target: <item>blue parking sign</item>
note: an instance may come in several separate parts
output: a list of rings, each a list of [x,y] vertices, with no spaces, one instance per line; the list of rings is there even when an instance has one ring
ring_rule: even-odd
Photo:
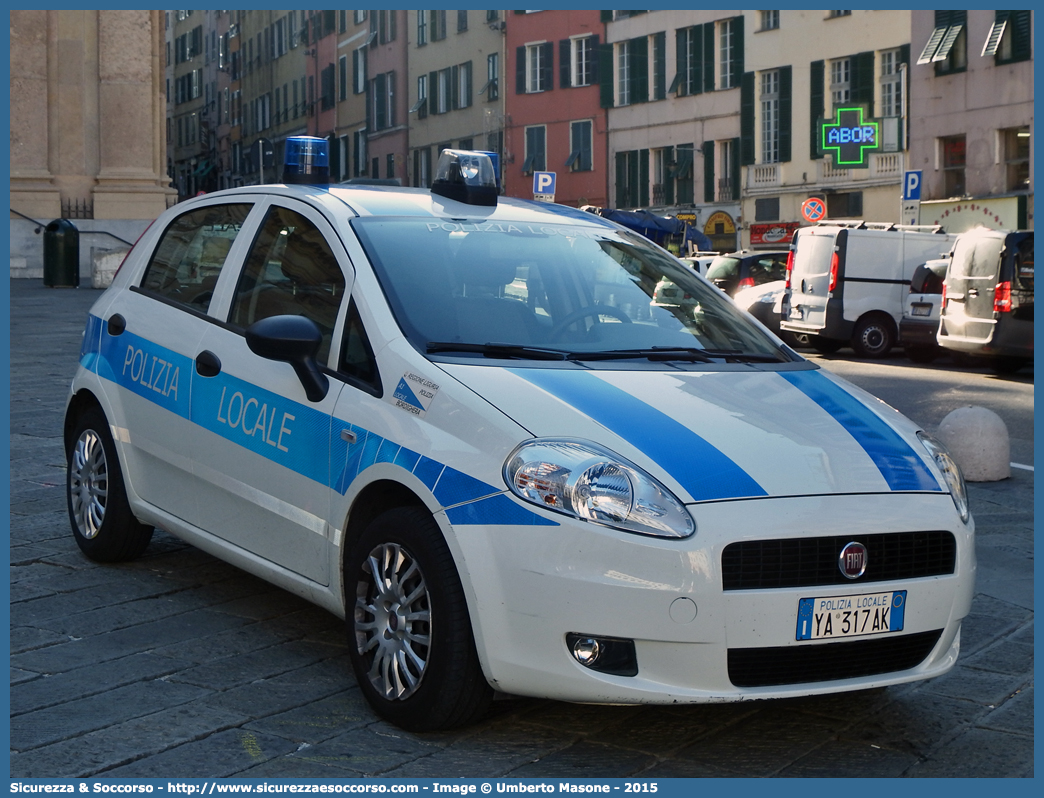
[[[556,172],[544,172],[538,171],[533,173],[533,195],[555,195]]]
[[[902,197],[903,201],[919,201],[921,197],[922,170],[912,170],[904,172],[903,187],[903,193]]]

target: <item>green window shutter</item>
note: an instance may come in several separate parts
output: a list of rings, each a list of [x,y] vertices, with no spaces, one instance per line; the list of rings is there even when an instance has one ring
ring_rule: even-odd
[[[616,208],[622,208],[629,206],[626,195],[627,179],[627,162],[625,153],[617,153],[615,157],[616,165]]]
[[[541,51],[540,90],[549,91],[553,89],[553,61],[554,45],[551,41],[540,45]]]
[[[649,206],[649,149],[643,149],[638,151],[638,166],[639,170],[638,183],[639,194],[638,199],[638,206],[644,208]]]
[[[666,95],[666,68],[665,45],[665,32],[654,33],[653,93],[652,99],[657,100],[665,99]]]
[[[712,23],[708,23],[703,26],[703,90],[709,92],[714,91],[715,87],[715,57],[716,53],[715,42],[715,25]]]
[[[600,89],[600,104],[602,108],[610,108],[614,106],[613,65],[613,44],[602,44],[597,47],[597,58]]]
[[[740,199],[740,182],[741,178],[740,159],[736,156],[740,149],[740,138],[735,138],[732,142],[732,150],[733,154],[731,166],[731,199],[735,201]]]
[[[1010,12],[1008,23],[1011,28],[1012,44],[1012,61],[1021,61],[1028,60],[1032,57],[1031,44],[1031,37],[1032,23],[1030,10],[1016,10]]]
[[[632,40],[633,47],[632,51],[631,92],[632,104],[648,102],[649,96],[649,79],[648,70],[649,66],[648,51],[648,38],[644,36]]]
[[[689,50],[689,79],[692,94],[703,93],[703,76],[704,72],[703,49],[704,38],[703,33],[703,25],[697,25],[690,29]]]
[[[526,93],[526,46],[520,46],[516,48],[516,94],[522,94]]]
[[[820,123],[823,119],[825,108],[825,61],[819,60],[810,63],[810,158],[815,160],[823,157],[820,149]]]
[[[428,109],[431,114],[439,114],[439,93],[438,72],[433,71],[429,73],[428,98]]]
[[[900,48],[900,54],[899,59],[900,63],[910,64],[911,48],[911,44],[903,44]]]
[[[676,29],[676,73],[673,85],[675,85],[677,90],[677,96],[682,96],[687,94],[686,83],[686,72],[688,64],[687,53],[687,42],[686,29]]]
[[[755,72],[748,72],[743,74],[741,81],[740,116],[741,137],[740,159],[743,165],[755,164]]]
[[[571,85],[571,41],[568,39],[559,40],[560,81],[560,88],[569,88]]]
[[[600,20],[602,23],[611,22],[613,19],[613,10],[600,10]]]
[[[743,75],[744,65],[744,16],[738,16],[733,19],[733,38],[734,44],[731,62],[731,72],[734,81],[738,75]]]
[[[863,106],[866,110],[865,118],[872,118],[874,114],[874,90],[875,86],[874,51],[869,51],[856,54],[851,57],[851,96],[852,102]]]
[[[780,77],[779,91],[780,95],[779,110],[780,117],[779,128],[779,161],[788,163],[792,158],[792,66],[788,65],[779,69]]]
[[[715,155],[715,145],[714,141],[705,141],[702,148],[704,167],[703,175],[704,189],[704,202],[711,203],[715,201],[714,181],[715,177],[714,173],[715,169],[714,159]]]
[[[664,201],[666,205],[674,205],[674,176],[669,169],[664,179]],[[675,147],[670,147],[665,150],[664,158],[667,163],[673,163],[675,160]]]

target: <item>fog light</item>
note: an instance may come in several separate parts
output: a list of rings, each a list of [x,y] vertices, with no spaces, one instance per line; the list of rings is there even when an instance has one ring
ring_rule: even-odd
[[[598,636],[569,632],[566,636],[566,645],[574,659],[586,668],[602,673],[620,676],[637,676],[638,670],[634,640]]]
[[[601,653],[601,647],[597,639],[586,637],[584,638],[579,638],[573,643],[572,652],[577,661],[581,664],[588,667],[593,666],[598,659]]]

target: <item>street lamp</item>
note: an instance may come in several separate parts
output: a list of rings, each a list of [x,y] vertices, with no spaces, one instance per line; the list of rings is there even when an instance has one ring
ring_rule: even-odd
[[[273,155],[273,144],[271,140],[260,136],[257,140],[259,179],[259,184],[264,184],[264,180],[263,176],[264,170],[264,160],[266,155],[270,157]]]

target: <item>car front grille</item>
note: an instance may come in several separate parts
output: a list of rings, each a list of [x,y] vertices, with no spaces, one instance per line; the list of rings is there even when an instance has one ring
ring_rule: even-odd
[[[956,540],[952,533],[945,531],[926,531],[876,534],[872,535],[846,535],[737,542],[726,546],[722,554],[723,589],[727,591],[815,586],[846,585],[954,574],[956,559]],[[854,540],[866,546],[868,564],[865,573],[857,579],[847,579],[838,568],[838,558],[843,547]]]
[[[767,648],[728,649],[728,669],[730,681],[737,687],[760,687],[812,683],[900,672],[915,667],[927,658],[941,637],[942,630],[864,640]]]

